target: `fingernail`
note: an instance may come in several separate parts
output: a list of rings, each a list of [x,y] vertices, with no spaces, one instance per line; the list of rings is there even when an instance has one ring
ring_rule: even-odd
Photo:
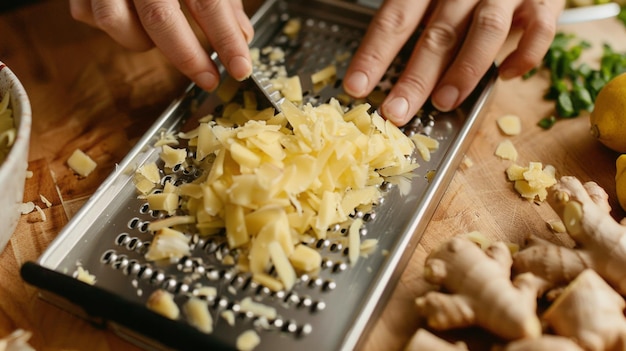
[[[358,71],[354,72],[345,79],[344,84],[345,89],[348,94],[357,97],[361,97],[365,92],[368,86],[369,82],[367,75],[362,72]]]
[[[397,97],[384,104],[382,108],[384,116],[395,124],[398,125],[403,125],[406,119],[406,115],[408,111],[409,106],[408,102],[405,98],[401,97]]]
[[[242,80],[250,76],[252,72],[252,66],[249,60],[242,56],[236,56],[230,59],[228,66],[230,74],[237,80]]]
[[[209,92],[214,90],[217,86],[219,81],[217,77],[213,74],[209,72],[204,72],[197,74],[194,79],[193,79],[196,84],[203,89],[209,91]]]
[[[504,69],[501,71],[499,73],[500,78],[504,80],[508,80],[516,77],[519,75],[517,71],[515,69],[509,68],[508,69]]]
[[[459,90],[455,87],[450,85],[446,85],[438,89],[433,95],[431,100],[434,107],[443,112],[449,111],[453,108],[457,101],[459,96]]]

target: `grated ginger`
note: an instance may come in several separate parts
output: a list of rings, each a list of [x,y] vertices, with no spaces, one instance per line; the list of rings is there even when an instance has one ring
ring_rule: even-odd
[[[189,253],[189,240],[179,226],[193,224],[201,236],[224,234],[229,247],[239,254],[229,262],[252,274],[253,280],[273,290],[290,290],[300,274],[314,272],[319,269],[322,261],[319,251],[302,244],[326,238],[330,227],[337,224],[350,228],[350,263],[355,264],[361,252],[359,230],[362,223],[354,223],[350,216],[356,209],[369,208],[382,196],[380,186],[384,181],[407,176],[419,166],[414,156],[415,150],[426,162],[438,147],[438,141],[423,135],[408,137],[400,129],[371,110],[371,105],[365,103],[348,108],[335,99],[326,104],[297,106],[287,98],[282,105],[282,112],[274,115],[272,109],[256,110],[256,102],[244,92],[242,105],[234,101],[233,87],[227,82],[217,92],[225,103],[222,115],[203,118],[195,129],[177,135],[182,140],[186,140],[187,149],[160,143],[162,170],[151,162],[139,168],[133,179],[139,193],[148,201],[150,209],[168,212],[169,216],[151,223],[149,230],[158,232],[146,256],[149,261],[173,260]],[[160,178],[179,168],[200,168],[201,174],[194,182],[178,186],[169,183],[161,184]],[[318,72],[320,82],[334,77],[333,66]],[[288,91],[290,83],[284,79]]]
[[[194,163],[206,171],[198,181],[175,189],[169,182],[161,193],[152,191],[159,186],[154,165],[148,164],[138,169],[135,179],[139,192],[145,194],[151,209],[173,213],[180,207],[193,219],[201,235],[214,235],[225,229],[229,247],[242,249],[248,265],[246,269],[257,275],[255,279],[270,282],[264,274],[279,261],[278,280],[286,290],[294,284],[293,271],[301,272],[318,268],[321,260],[318,253],[294,249],[299,242],[298,236],[312,235],[322,240],[332,224],[350,222],[349,215],[357,208],[374,204],[381,195],[379,187],[386,178],[407,174],[419,166],[412,157],[416,144],[424,146],[420,153],[437,148],[436,141],[423,137],[410,139],[395,126],[375,113],[369,113],[369,104],[357,106],[346,112],[336,99],[329,103],[314,107],[309,105],[299,108],[287,101],[283,105],[283,119],[257,120],[253,118],[239,126],[229,125],[228,120],[202,122],[194,131],[187,133],[195,159],[165,158],[166,169],[176,164]],[[168,259],[179,256],[185,242],[180,239],[175,251],[148,255],[151,260]],[[183,149],[175,150],[162,145],[168,156],[174,151],[182,155]],[[157,235],[155,242],[160,243],[162,235]]]

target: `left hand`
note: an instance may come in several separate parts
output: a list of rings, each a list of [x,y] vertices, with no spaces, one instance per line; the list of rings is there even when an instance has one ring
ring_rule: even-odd
[[[513,26],[523,28],[523,33],[517,47],[499,66],[500,78],[507,79],[522,75],[540,63],[554,38],[558,18],[565,5],[565,0],[436,0],[430,1],[386,0],[375,16],[347,71],[344,83],[345,91],[355,97],[365,97],[373,90],[398,52],[423,21],[424,28],[405,70],[380,107],[383,116],[399,126],[406,124],[418,111],[430,95],[432,104],[439,110],[448,111],[458,107],[469,95],[493,63]]]

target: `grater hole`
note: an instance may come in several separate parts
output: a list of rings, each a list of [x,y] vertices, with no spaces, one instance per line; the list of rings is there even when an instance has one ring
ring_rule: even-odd
[[[126,233],[121,233],[116,237],[115,242],[118,246],[125,246],[129,241],[129,235]]]
[[[148,203],[145,203],[140,207],[139,212],[142,214],[146,214],[150,210],[149,205]],[[133,218],[131,221],[136,219],[138,221],[140,220],[136,218]]]
[[[185,272],[189,272],[193,271],[194,265],[194,263],[189,256],[182,256],[177,265],[177,269],[180,271]]]
[[[135,237],[132,237],[128,242],[126,246],[128,250],[135,251],[141,249],[143,246],[143,242],[139,239]]]
[[[162,271],[158,270],[155,270],[152,274],[149,279],[149,282],[154,285],[161,284],[163,283],[165,279],[165,275]]]
[[[346,269],[347,271],[348,265],[344,262],[336,262],[333,264],[332,271],[336,273],[345,271]],[[345,253],[346,255],[347,253],[347,247]]]
[[[331,291],[335,289],[337,287],[336,282],[331,280],[327,280],[322,287],[324,291]]]
[[[330,251],[333,252],[337,252],[342,250],[343,248],[342,244],[340,243],[334,243],[330,245]]]
[[[302,298],[298,305],[298,307],[303,308],[310,308],[313,304],[313,300],[308,296],[306,296]]]
[[[127,266],[128,266],[129,261],[126,255],[119,255],[116,260],[115,259],[112,263],[112,267],[116,269],[123,269]]]
[[[211,254],[217,251],[218,247],[218,245],[215,240],[211,239],[208,239],[203,248],[206,253]]]
[[[285,324],[283,320],[280,318],[275,318],[271,323],[271,325],[277,329],[282,329]]]
[[[330,245],[330,241],[325,239],[319,239],[316,244],[317,249],[326,248]]]
[[[386,181],[382,183],[380,187],[381,191],[387,192],[391,190],[393,188],[393,184],[389,182]]]
[[[300,299],[298,295],[294,292],[290,292],[289,294],[288,292],[284,299],[284,302],[288,304],[297,305],[300,303]]]
[[[248,286],[248,283],[251,278],[249,275],[239,274],[237,274],[231,281],[231,286],[232,286],[239,289],[243,289],[244,287]]]
[[[151,277],[152,276],[154,272],[152,268],[150,266],[146,265],[143,265],[137,275],[139,279],[140,278],[143,279],[147,279]]]
[[[143,222],[139,227],[139,231],[143,233],[147,232],[148,230],[149,222]]]
[[[135,217],[128,222],[128,229],[137,229],[141,222],[139,218]],[[143,209],[144,207],[148,207],[148,204],[145,204],[142,208]],[[139,211],[145,214],[147,211],[146,212],[142,211]]]
[[[311,334],[313,330],[313,328],[311,324],[305,323],[307,324],[302,325],[298,331],[298,336],[302,336],[300,337],[306,336]]]
[[[280,290],[273,293],[273,297],[274,297],[280,300],[284,300],[286,295],[286,294],[284,290]]]
[[[258,286],[256,294],[260,297],[268,297],[272,295],[272,292],[268,287],[260,285],[261,286]]]
[[[228,308],[229,304],[229,302],[227,298],[223,297],[217,297],[214,301],[214,308],[219,309],[223,309]]]
[[[133,275],[133,276],[138,274],[141,268],[141,267],[140,263],[136,260],[130,260],[127,266],[123,269],[124,274],[129,275]]]
[[[176,179],[171,175],[166,175],[161,179],[160,184],[163,186],[168,183],[174,183]],[[179,166],[181,165],[177,165],[175,167]]]
[[[322,286],[323,285],[323,281],[321,278],[317,278],[309,281],[308,285],[312,288],[318,288]]]
[[[105,264],[109,264],[113,261],[117,259],[117,254],[115,250],[110,249],[110,250],[105,251],[101,257],[100,262]]]
[[[326,307],[326,303],[322,301],[318,301],[311,307],[311,311],[313,312],[317,312],[325,310]]]
[[[174,291],[177,284],[177,282],[175,278],[171,277],[167,279],[164,284],[164,288],[168,291],[172,292]]]
[[[291,320],[284,325],[283,326],[282,330],[289,333],[296,333],[298,329],[297,323],[295,321]]]
[[[208,280],[212,281],[216,281],[220,279],[220,271],[213,267],[211,267],[207,269],[205,275]]]

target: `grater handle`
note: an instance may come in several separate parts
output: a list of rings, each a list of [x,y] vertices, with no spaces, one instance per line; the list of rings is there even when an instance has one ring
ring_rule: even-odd
[[[138,332],[158,342],[165,347],[180,350],[194,350],[203,349],[218,350],[234,350],[233,346],[228,346],[213,336],[205,334],[177,321],[166,318],[148,309],[142,305],[125,299],[103,289],[85,283],[65,274],[44,267],[34,262],[27,261],[23,264],[20,270],[21,277],[28,283],[58,296],[62,296],[80,307],[91,317],[111,322]]]

